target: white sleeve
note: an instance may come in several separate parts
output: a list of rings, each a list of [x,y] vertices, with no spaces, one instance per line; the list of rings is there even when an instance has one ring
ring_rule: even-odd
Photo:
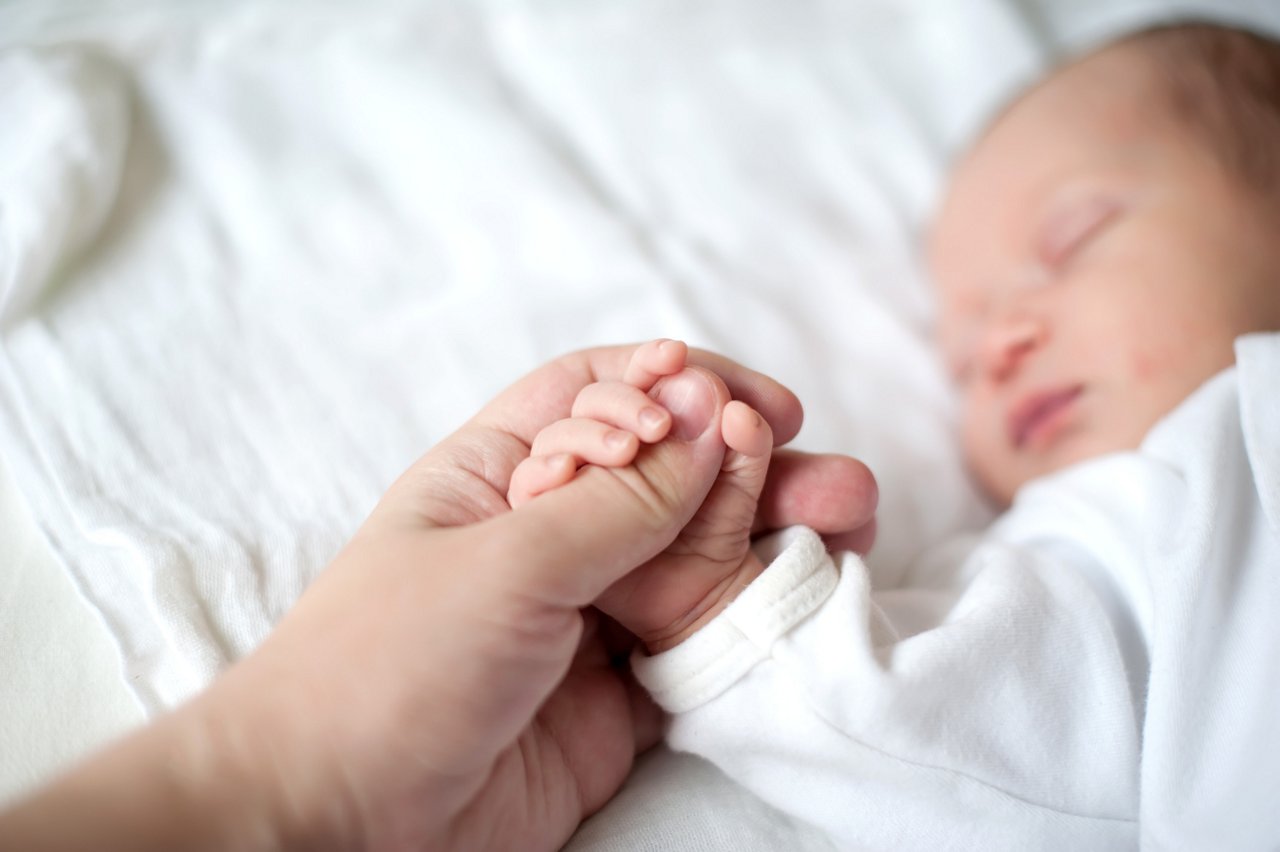
[[[1130,849],[1135,845],[1140,719],[1114,630],[1093,588],[1069,567],[1005,545],[985,544],[915,588],[873,592],[860,557],[841,553],[838,569],[815,532],[793,527],[771,543],[777,554],[763,574],[711,623],[670,652],[632,660],[636,676],[673,718],[667,739],[674,748],[703,755],[771,804],[828,832],[841,848]]]

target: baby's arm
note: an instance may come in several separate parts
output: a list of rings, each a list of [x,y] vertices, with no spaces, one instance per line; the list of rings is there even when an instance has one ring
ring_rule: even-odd
[[[710,620],[763,569],[750,548],[750,534],[772,449],[772,433],[764,419],[744,402],[728,401],[718,424],[727,451],[719,475],[710,483],[702,506],[668,549],[609,589],[596,605],[640,638],[652,653],[675,646]],[[580,467],[588,464],[622,470],[649,444],[692,437],[671,433],[672,418],[654,401],[676,386],[662,384],[685,368],[687,348],[677,341],[657,341],[638,347],[622,382],[592,384],[575,399],[571,416],[548,427],[535,438],[530,456],[513,474],[508,498],[513,508],[572,479]]]
[[[770,567],[716,619],[668,652],[630,660],[637,680],[672,717],[667,729],[667,745],[702,756],[778,809],[828,831],[836,848],[1127,849],[1134,847],[1139,733],[1128,677],[1105,613],[1068,563],[1042,562],[1005,545],[982,550],[971,559],[928,566],[929,585],[874,591],[861,558],[845,552],[834,559],[813,531],[794,527],[755,546]]]

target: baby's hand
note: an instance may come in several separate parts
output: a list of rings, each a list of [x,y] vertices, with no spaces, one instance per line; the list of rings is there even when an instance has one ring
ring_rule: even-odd
[[[663,553],[617,582],[596,605],[645,642],[651,652],[675,646],[716,614],[763,569],[750,550],[750,534],[772,449],[772,432],[763,418],[743,402],[731,401],[724,408],[719,427],[727,449],[722,467],[695,516]],[[571,417],[546,427],[535,439],[530,458],[517,467],[510,482],[509,501],[513,507],[571,480],[580,466],[624,467],[632,462],[645,444],[680,438],[669,435],[672,419],[646,391],[657,393],[662,378],[684,370],[688,348],[676,341],[654,341],[638,348],[621,383],[601,383],[586,387],[575,400]]]
[[[529,456],[513,470],[508,490],[508,503],[514,509],[536,496],[571,481],[580,466],[592,464],[604,467],[623,467],[634,461],[641,443],[655,443],[667,437],[672,425],[671,414],[646,394],[660,378],[680,372],[686,365],[688,350],[683,341],[657,340],[639,346],[632,356],[621,382],[598,382],[583,388],[574,400],[570,417],[551,424],[540,431],[533,442]]]

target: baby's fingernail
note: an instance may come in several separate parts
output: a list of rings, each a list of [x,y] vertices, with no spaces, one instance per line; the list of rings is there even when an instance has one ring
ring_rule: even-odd
[[[664,380],[657,393],[657,400],[673,416],[673,424],[670,436],[680,440],[692,440],[702,434],[709,425],[715,410],[715,394],[709,380],[695,372],[687,371]]]
[[[621,449],[627,446],[630,440],[630,433],[617,430],[611,430],[604,436],[604,441],[607,446],[612,449]]]
[[[638,416],[639,421],[642,426],[649,430],[655,430],[660,428],[666,421],[668,414],[660,409],[652,407],[647,407],[640,412]]]

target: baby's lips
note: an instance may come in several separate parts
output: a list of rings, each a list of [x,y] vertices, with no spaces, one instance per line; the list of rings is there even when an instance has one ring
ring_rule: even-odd
[[[686,369],[675,375],[662,379],[654,389],[654,398],[671,413],[673,420],[670,436],[682,441],[690,441],[704,433],[711,422],[717,407],[718,395],[710,377],[700,371]]]

